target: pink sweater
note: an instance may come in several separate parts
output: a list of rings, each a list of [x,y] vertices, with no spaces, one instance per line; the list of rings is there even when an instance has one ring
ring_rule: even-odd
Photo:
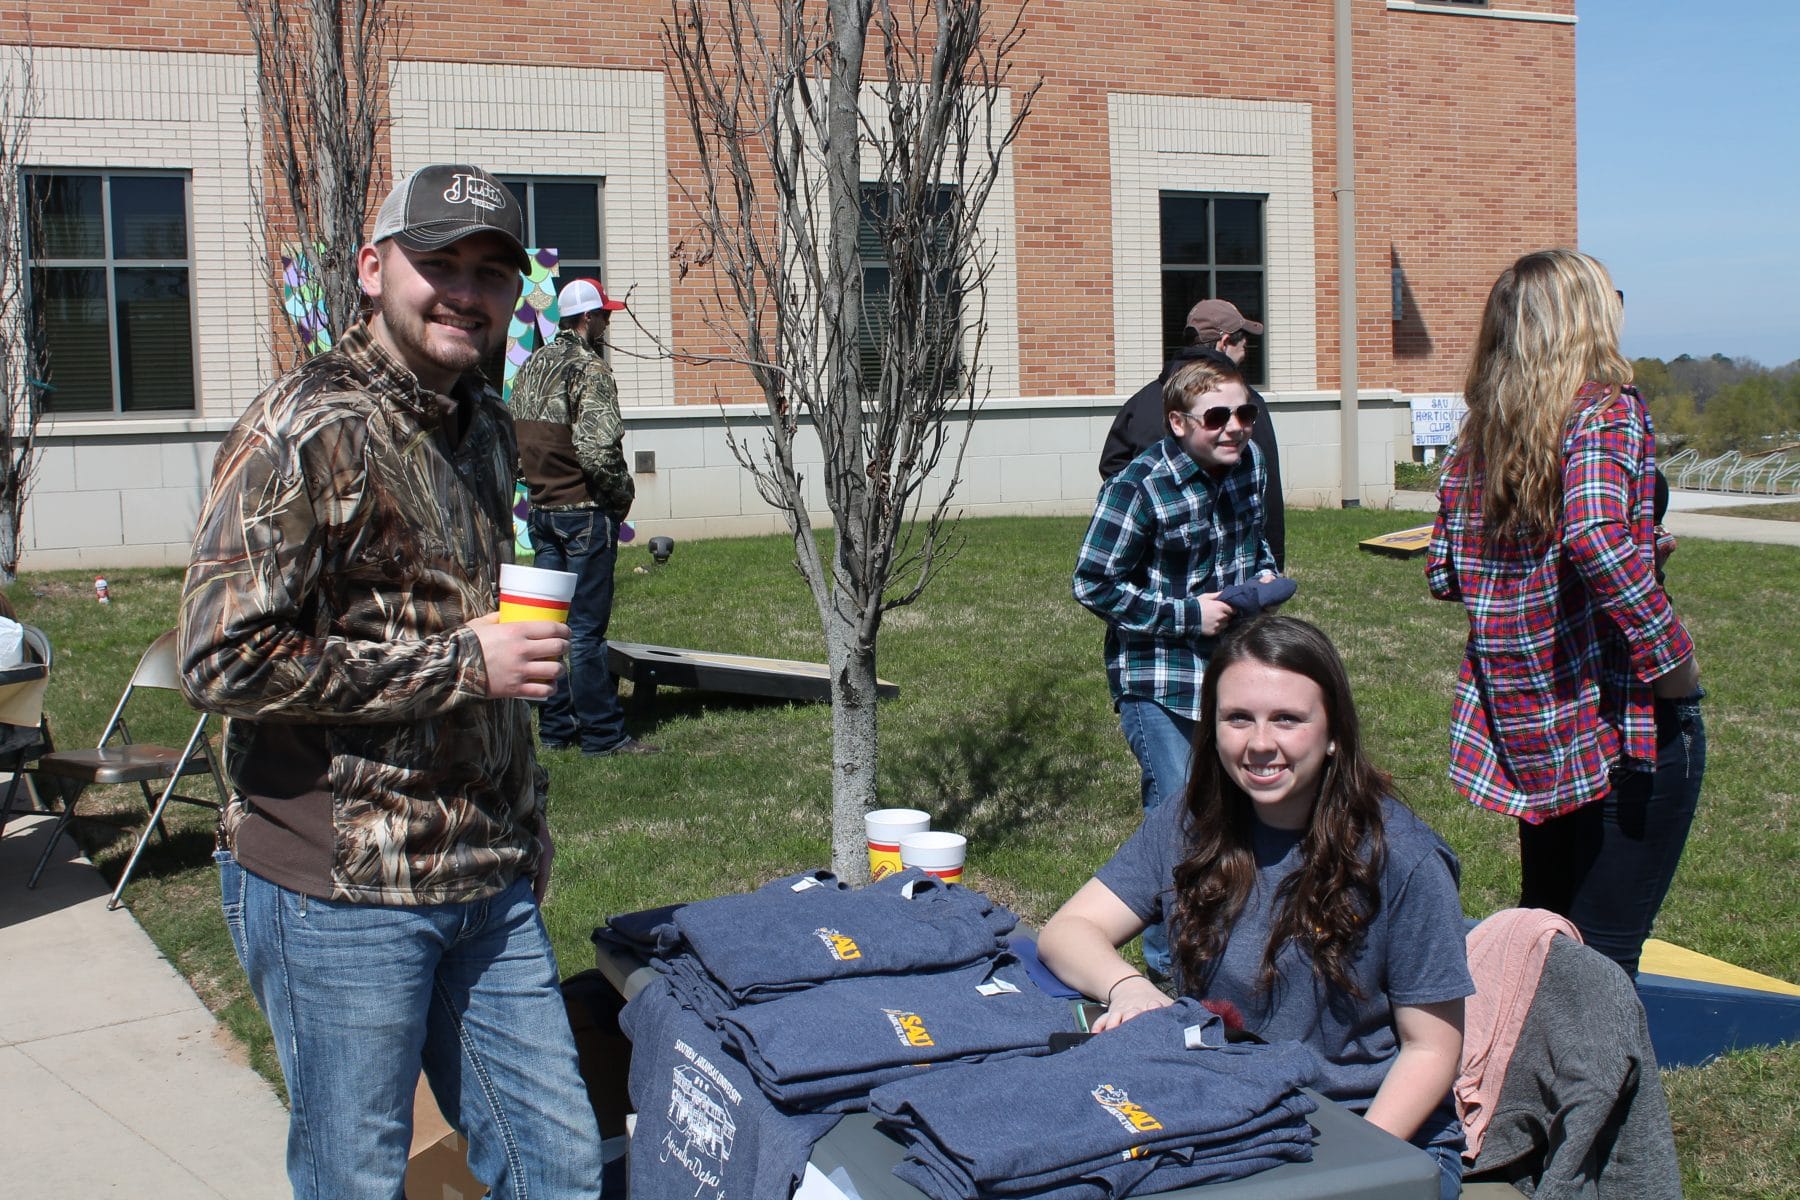
[[[1536,990],[1552,940],[1558,933],[1580,942],[1578,930],[1564,918],[1545,910],[1513,908],[1500,911],[1479,924],[1467,934],[1468,966],[1478,991],[1466,1001],[1464,1038],[1461,1067],[1453,1091],[1467,1141],[1465,1160],[1476,1159]]]

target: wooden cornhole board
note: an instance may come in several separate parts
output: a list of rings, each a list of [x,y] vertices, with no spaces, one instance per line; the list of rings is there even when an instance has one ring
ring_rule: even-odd
[[[1433,527],[1429,524],[1415,528],[1397,531],[1364,540],[1359,543],[1360,548],[1368,552],[1405,559],[1415,557],[1427,551]]]
[[[1729,1050],[1779,1045],[1800,1040],[1800,986],[1748,970],[1657,939],[1647,940],[1641,957],[1638,993],[1643,1001],[1658,1062],[1663,1067],[1702,1065]]]
[[[756,657],[615,641],[608,643],[608,665],[617,676],[634,681],[633,704],[646,709],[654,703],[655,690],[660,686],[682,687],[721,692],[754,695],[787,700],[826,701],[831,697],[828,666],[804,661]],[[877,696],[884,700],[899,696],[898,684],[877,679]]]

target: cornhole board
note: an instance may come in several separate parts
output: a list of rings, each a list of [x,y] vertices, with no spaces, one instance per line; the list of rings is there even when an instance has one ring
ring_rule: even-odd
[[[1637,987],[1648,1018],[1651,1037],[1659,1065],[1664,1067],[1699,1066],[1731,1050],[1779,1045],[1800,1040],[1800,986],[1739,967],[1657,939],[1650,939],[1644,946]]]
[[[1363,551],[1404,559],[1415,557],[1426,552],[1433,528],[1430,524],[1377,536],[1358,542]]]
[[[829,671],[827,665],[802,661],[734,655],[697,650],[614,641],[608,643],[608,663],[615,675],[634,681],[633,705],[646,709],[654,703],[655,690],[662,685],[790,700],[828,701],[830,697]],[[899,695],[898,684],[877,679],[877,698],[892,699]]]

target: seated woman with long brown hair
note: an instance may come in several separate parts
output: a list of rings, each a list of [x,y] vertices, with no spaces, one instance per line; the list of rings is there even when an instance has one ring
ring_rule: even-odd
[[[1317,1089],[1438,1159],[1445,1197],[1460,1191],[1462,1136],[1450,1095],[1461,1051],[1463,998],[1475,991],[1466,967],[1456,856],[1435,833],[1392,795],[1391,781],[1365,755],[1346,672],[1330,641],[1311,624],[1291,618],[1264,615],[1243,626],[1214,654],[1204,679],[1189,784],[1183,802],[1154,809],[1108,863],[1061,908],[1041,932],[1040,956],[1059,977],[1109,1007],[1093,1028],[1101,1033],[1171,1000],[1119,954],[1119,948],[1157,919],[1169,921],[1176,979],[1184,994],[1234,1004],[1248,1028],[1268,1041],[1297,1040],[1315,1048],[1326,1066]]]

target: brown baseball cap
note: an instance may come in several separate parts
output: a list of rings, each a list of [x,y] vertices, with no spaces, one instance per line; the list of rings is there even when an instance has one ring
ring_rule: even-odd
[[[1264,332],[1263,324],[1246,319],[1234,304],[1221,299],[1207,299],[1199,302],[1190,310],[1186,323],[1188,328],[1202,334],[1213,330],[1214,337],[1230,335],[1242,330],[1259,335]]]

